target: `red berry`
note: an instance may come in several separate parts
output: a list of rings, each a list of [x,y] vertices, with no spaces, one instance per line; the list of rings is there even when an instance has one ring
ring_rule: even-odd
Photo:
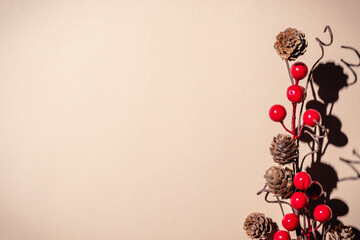
[[[292,77],[298,80],[304,79],[307,74],[308,70],[308,69],[306,65],[304,63],[300,62],[297,62],[293,64],[291,68],[291,73]]]
[[[312,180],[309,174],[305,172],[298,172],[294,177],[293,182],[295,187],[300,190],[304,190],[308,188],[310,185]]]
[[[276,122],[279,122],[284,120],[287,114],[285,108],[281,105],[274,105],[270,108],[269,113],[269,115],[272,120]]]
[[[290,236],[288,232],[283,230],[280,230],[276,232],[273,237],[273,240],[290,240]]]
[[[323,190],[322,186],[319,182],[315,181],[312,181],[309,187],[306,191],[306,195],[310,198],[313,199],[317,199],[323,194]]]
[[[314,127],[316,123],[313,121],[316,120],[318,122],[320,122],[320,113],[317,111],[313,109],[308,109],[310,110],[305,111],[303,115],[303,120],[304,124],[310,126],[310,127]]]
[[[287,93],[287,97],[291,102],[295,103],[299,103],[303,101],[305,96],[304,93],[303,88],[301,86],[297,85],[293,85],[289,87],[288,86]]]
[[[290,200],[291,206],[297,210],[301,209],[307,206],[308,202],[308,199],[306,195],[302,192],[296,192],[291,196]]]
[[[293,213],[289,213],[284,216],[282,220],[282,224],[285,229],[289,231],[292,231],[296,229],[299,224],[299,219],[297,215]]]
[[[332,211],[329,206],[328,206],[324,204],[319,204],[314,210],[314,217],[317,221],[322,222],[327,222],[332,216]]]

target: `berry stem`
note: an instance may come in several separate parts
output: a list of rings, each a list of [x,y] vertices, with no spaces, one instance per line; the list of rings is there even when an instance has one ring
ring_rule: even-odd
[[[316,230],[322,225],[322,221],[315,229]]]
[[[280,122],[285,130],[290,133],[293,134],[292,131],[290,131],[284,124],[282,120],[281,122]]]
[[[312,233],[312,228],[310,223],[310,219],[308,215],[307,217],[307,222],[308,228],[306,236],[308,240],[310,239],[311,231]]]
[[[301,133],[305,124],[303,123],[300,127],[298,131],[298,133],[295,137],[295,139],[298,139],[301,135]]]
[[[285,59],[285,61],[287,68],[290,79],[292,84],[294,84],[294,83],[293,79],[291,75],[289,63],[287,59]]]
[[[301,230],[302,231],[304,235],[308,235],[307,234],[304,229],[300,226]]]
[[[292,123],[292,133],[295,138],[296,134],[296,130],[295,126],[296,116],[296,105],[297,107],[296,103],[292,103],[293,107]]]

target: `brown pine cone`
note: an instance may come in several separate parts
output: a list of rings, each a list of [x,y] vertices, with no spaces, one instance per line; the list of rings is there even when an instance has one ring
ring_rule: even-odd
[[[275,196],[279,196],[284,199],[287,199],[291,197],[295,190],[295,188],[293,184],[293,178],[294,174],[292,170],[286,167],[284,169],[279,166],[272,166],[267,170],[266,171],[264,177],[266,180],[266,184],[268,188]]]
[[[273,142],[271,143],[270,152],[273,157],[273,160],[277,163],[282,165],[294,162],[298,156],[298,146],[296,142],[291,135],[283,134],[278,134],[277,136],[273,138]]]
[[[334,227],[334,228],[330,230],[329,235],[330,240],[352,240],[355,238],[355,234],[353,232],[351,227],[344,226],[344,225],[340,223],[339,225]]]
[[[266,217],[263,213],[254,212],[250,214],[249,214],[246,219],[244,223],[244,229],[249,237],[253,239],[266,239],[267,235],[271,232],[272,228],[272,221],[271,219]]]
[[[307,45],[307,42],[305,38],[305,34],[301,32],[294,28],[288,28],[281,32],[276,36],[276,40],[274,44],[274,47],[277,52],[284,61],[286,59],[290,61],[294,60],[305,53]]]

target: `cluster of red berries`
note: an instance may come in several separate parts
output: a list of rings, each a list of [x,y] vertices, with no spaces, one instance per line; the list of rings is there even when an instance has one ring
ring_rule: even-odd
[[[295,84],[288,87],[287,92],[287,96],[288,100],[292,102],[295,109],[297,103],[303,102],[306,96],[306,92],[304,87],[300,86],[298,84],[301,79],[304,79],[307,74],[308,70],[307,66],[303,62],[298,62],[293,64],[290,71],[291,75],[295,80]],[[269,115],[272,120],[276,122],[283,122],[287,114],[285,108],[281,105],[277,104],[272,106],[269,111]],[[320,116],[319,112],[313,109],[308,109],[303,115],[303,124],[308,125],[306,126],[314,127],[316,123],[314,121],[320,122]],[[295,138],[295,130],[293,130],[293,134]]]
[[[322,187],[320,183],[316,181],[312,181],[310,175],[305,172],[298,172],[294,177],[293,181],[294,185],[297,189],[302,191],[295,192],[291,197],[290,200],[291,205],[294,209],[298,210],[306,208],[308,204],[310,199],[316,199],[320,197],[323,193]],[[290,236],[288,232],[289,231],[293,231],[297,229],[299,225],[299,217],[294,213],[289,213],[284,216],[282,220],[282,226],[288,231],[282,230],[276,232],[273,239],[276,240],[290,240]],[[332,216],[332,212],[329,206],[323,204],[319,204],[314,210],[313,215],[315,219],[321,223],[327,222]],[[303,228],[302,230],[306,235],[310,235],[313,229],[309,226],[307,233]]]
[[[276,232],[273,238],[275,240],[290,240],[290,236],[289,231],[293,231],[300,228],[308,240],[312,231],[317,230],[321,224],[328,221],[332,216],[332,212],[329,206],[323,204],[317,205],[313,212],[313,216],[320,224],[317,226],[310,225],[310,214],[307,208],[310,200],[319,198],[323,193],[323,189],[320,183],[311,179],[310,175],[305,172],[299,172],[294,176],[293,183],[297,190],[290,198],[290,203],[295,212],[284,215],[282,222],[283,227],[288,231],[280,230]],[[297,104],[303,102],[306,96],[306,92],[305,88],[299,85],[299,81],[305,78],[308,72],[307,66],[303,62],[298,62],[293,64],[290,71],[290,74],[296,83],[288,87],[286,92],[288,100],[292,103],[293,108],[292,125],[292,131],[286,128],[283,122],[287,114],[286,110],[283,106],[278,104],[271,107],[269,111],[269,115],[272,120],[276,122],[280,122],[287,132],[291,133],[294,139],[299,138],[304,125],[311,127],[315,127],[316,124],[320,122],[320,113],[313,109],[306,110],[302,116],[303,123],[299,126],[298,134],[297,132],[295,123],[296,115],[295,117]],[[308,226],[306,230],[302,228],[299,222],[299,213],[304,209],[303,215],[308,218]]]

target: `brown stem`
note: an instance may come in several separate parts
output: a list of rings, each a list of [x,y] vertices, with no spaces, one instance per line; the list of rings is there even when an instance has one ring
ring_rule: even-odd
[[[293,86],[294,82],[294,81],[291,75],[289,63],[288,59],[285,59],[285,61],[287,68],[291,83],[292,83]]]
[[[317,135],[313,134],[310,132],[306,130],[304,132],[308,133],[313,139],[317,146],[318,146],[317,149],[308,153],[303,157],[300,167],[300,172],[302,169],[304,161],[308,156],[313,154],[319,152],[321,148],[321,146],[318,139],[321,138],[325,138],[328,134],[328,132],[326,128],[318,123],[318,122],[314,120],[317,125],[318,126],[324,131],[324,135]]]

